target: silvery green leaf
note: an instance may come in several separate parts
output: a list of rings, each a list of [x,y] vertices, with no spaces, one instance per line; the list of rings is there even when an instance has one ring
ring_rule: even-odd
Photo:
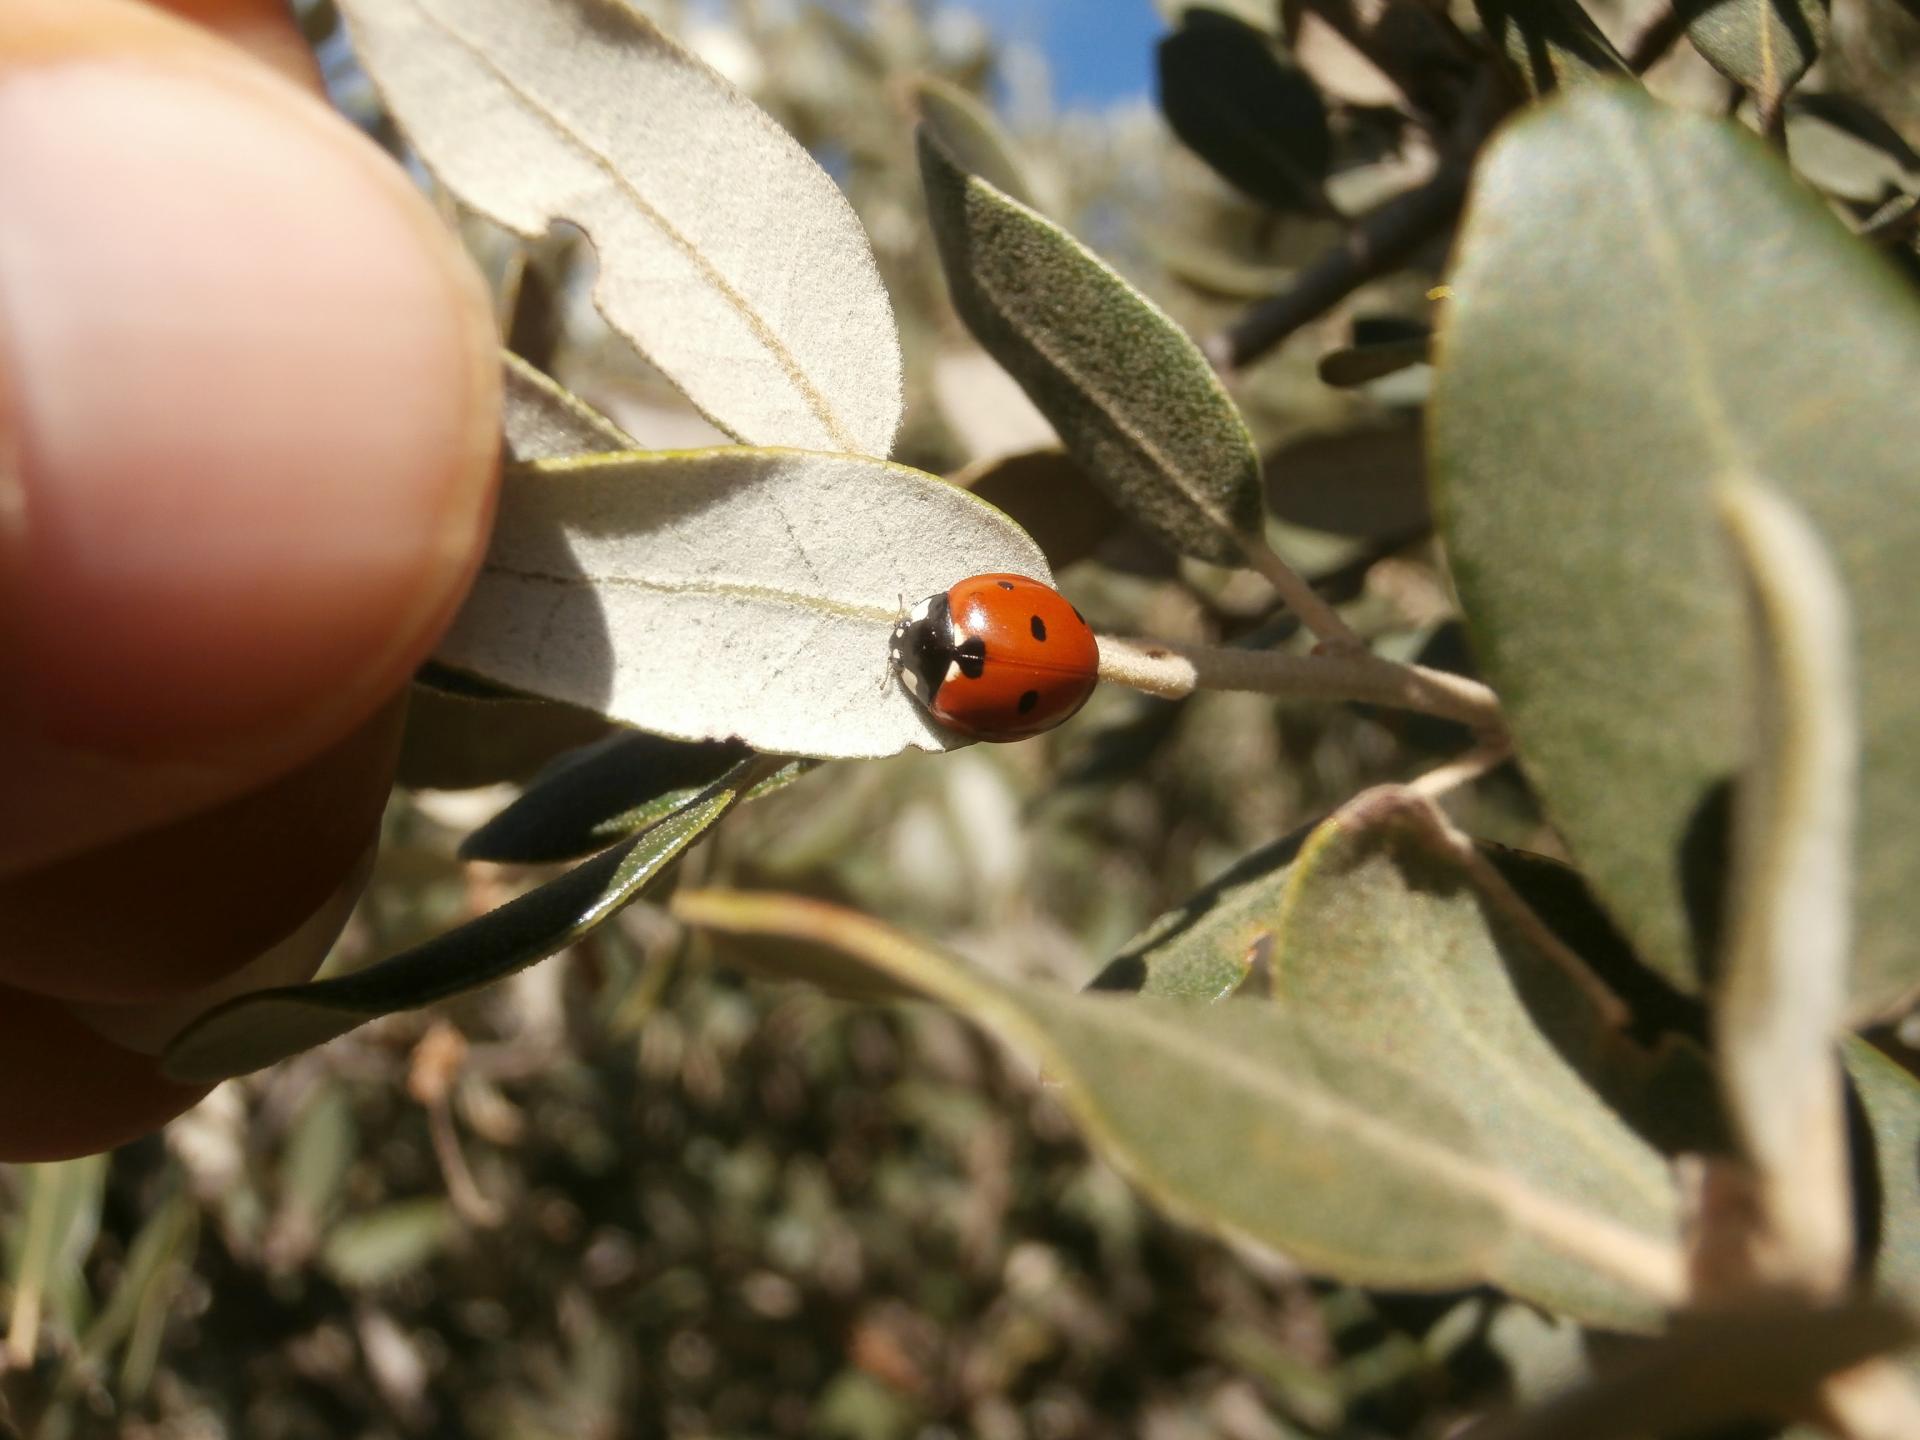
[[[797,142],[707,65],[668,39],[634,9],[597,0],[342,0],[356,52],[424,164],[462,203],[528,239],[565,220],[587,232],[599,261],[595,300],[613,328],[639,347],[717,426],[744,441],[884,456],[890,449],[903,404],[901,358],[891,308],[861,226],[838,188]]]
[[[954,741],[899,687],[889,663],[889,637],[904,607],[978,572],[1009,571],[1051,583],[1046,560],[1032,541],[999,511],[933,476],[874,459],[798,451],[727,448],[544,462],[507,473],[493,543],[473,590],[438,652],[441,662],[528,693],[587,707],[636,728],[683,740],[735,740],[775,754],[844,757],[890,755],[906,748],[945,749]]]

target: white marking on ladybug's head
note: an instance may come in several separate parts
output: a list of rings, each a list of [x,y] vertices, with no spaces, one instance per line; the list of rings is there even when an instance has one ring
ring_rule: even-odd
[[[962,677],[963,672],[959,663],[955,661],[950,663],[942,683],[951,683]]]
[[[936,601],[943,597],[937,596],[929,596],[917,603],[907,614],[908,623],[917,623],[925,621],[929,616]]]

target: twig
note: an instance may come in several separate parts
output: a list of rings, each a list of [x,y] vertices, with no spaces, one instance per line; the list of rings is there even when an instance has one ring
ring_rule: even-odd
[[[1202,689],[1244,691],[1300,698],[1373,703],[1459,721],[1489,735],[1503,728],[1497,696],[1480,682],[1446,672],[1395,662],[1365,651],[1296,655],[1159,641],[1137,641],[1105,636],[1100,639],[1101,677],[1164,698],[1180,698]]]
[[[1344,650],[1362,650],[1365,644],[1320,594],[1261,538],[1244,542],[1243,549],[1247,563],[1271,584],[1281,599],[1319,640]]]
[[[1463,205],[1474,158],[1485,138],[1513,103],[1496,70],[1483,69],[1443,152],[1437,172],[1423,184],[1391,198],[1357,219],[1343,240],[1307,268],[1291,289],[1256,305],[1229,328],[1205,342],[1202,349],[1225,376],[1263,356],[1304,325],[1321,316],[1365,283],[1396,270],[1451,223]]]
[[[1501,733],[1490,737],[1470,749],[1422,774],[1407,784],[1404,789],[1429,801],[1435,801],[1497,769],[1512,756],[1511,740]]]
[[[1857,233],[1859,237],[1872,243],[1891,246],[1908,241],[1920,227],[1920,197],[1903,194],[1895,197],[1882,205],[1863,221]]]
[[[1358,218],[1344,239],[1309,266],[1290,289],[1256,305],[1231,326],[1206,342],[1205,351],[1217,368],[1228,375],[1262,357],[1303,326],[1321,316],[1361,286],[1398,268],[1455,217],[1464,201],[1468,170],[1464,163],[1444,163],[1438,173],[1422,185],[1394,197]]]

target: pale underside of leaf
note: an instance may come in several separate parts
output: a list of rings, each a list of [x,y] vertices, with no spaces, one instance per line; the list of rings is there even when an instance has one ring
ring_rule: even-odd
[[[1735,858],[1726,947],[1715,1002],[1716,1035],[1729,1107],[1756,1173],[1771,1283],[1798,1284],[1814,1295],[1837,1295],[1852,1260],[1852,1213],[1841,1083],[1834,1047],[1844,1028],[1857,747],[1848,609],[1844,588],[1820,540],[1800,511],[1759,481],[1733,478],[1721,486],[1721,507],[1752,598],[1758,743],[1737,797]]]
[[[442,663],[530,693],[582,705],[640,729],[688,741],[736,739],[770,753],[832,757],[883,756],[908,748],[945,749],[956,743],[898,684],[889,660],[889,638],[904,609],[970,575],[1003,570],[1052,583],[1045,558],[1016,525],[968,493],[919,471],[851,456],[738,448],[552,462],[508,472],[493,543],[473,591],[438,652]]]
[[[344,0],[355,49],[424,163],[462,203],[528,238],[563,220],[587,232],[601,264],[595,299],[613,327],[641,348],[713,423],[744,441],[884,456],[890,448],[902,405],[901,359],[891,309],[860,225],[837,188],[793,138],[707,66],[676,46],[622,0]]]
[[[633,451],[639,447],[620,427],[518,357],[503,350],[504,396],[503,427],[507,457],[516,462],[557,459],[584,454]]]

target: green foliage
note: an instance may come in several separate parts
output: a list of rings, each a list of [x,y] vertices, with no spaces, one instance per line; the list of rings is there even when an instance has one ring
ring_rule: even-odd
[[[1297,68],[1281,63],[1265,33],[1228,14],[1193,6],[1182,15],[1180,27],[1161,42],[1157,52],[1160,106],[1176,135],[1216,171],[1248,195],[1277,210],[1325,211],[1328,205],[1322,188],[1330,160],[1331,144],[1324,101],[1313,81]]]
[[[1863,751],[1856,941],[1848,978],[1856,1015],[1898,1007],[1916,983],[1903,795],[1920,757],[1910,676],[1920,673],[1902,585],[1920,537],[1909,454],[1916,440],[1903,376],[1920,363],[1920,306],[1897,274],[1844,231],[1758,144],[1727,125],[1684,115],[1625,90],[1579,96],[1512,131],[1482,166],[1443,320],[1432,427],[1438,512],[1479,661],[1501,695],[1529,772],[1591,881],[1654,966],[1678,985],[1697,987],[1714,942],[1716,797],[1749,752],[1743,601],[1716,509],[1716,487],[1748,478],[1775,487],[1806,509],[1841,568],[1855,612]],[[1794,318],[1818,311],[1817,332]]]
[[[359,0],[344,6],[373,78],[429,172],[516,235],[576,223],[594,248],[494,239],[508,356],[505,502],[482,577],[423,692],[404,775],[456,786],[543,771],[509,800],[406,799],[337,973],[224,1001],[174,1036],[165,1068],[208,1081],[337,1043],[236,1083],[158,1146],[116,1163],[0,1174],[9,1300],[26,1357],[0,1392],[53,1435],[85,1413],[215,1414],[239,1433],[259,1314],[297,1314],[273,1372],[299,1420],[377,1433],[1132,1434],[1606,1436],[1825,1418],[1842,1438],[1920,1433],[1913,1349],[1920,1280],[1920,1087],[1896,1025],[1915,1003],[1916,573],[1914,163],[1895,84],[1853,95],[1838,30],[1822,96],[1791,93],[1828,41],[1825,6],[1734,0],[1662,14],[1632,43],[1576,0],[1488,0],[1473,7],[1173,5],[1158,60],[1167,137],[1003,126],[980,100],[989,56],[956,59],[912,18],[740,6],[736,86],[646,22],[578,0]],[[1068,728],[1022,747],[962,747],[892,684],[884,647],[901,608],[969,573],[1010,567],[1056,581],[1109,639],[1105,688]],[[659,369],[563,320],[590,286],[610,325]],[[748,447],[692,440],[680,392]],[[1683,36],[1736,90],[1699,65],[1653,66]],[[858,757],[801,786],[802,756]]]

